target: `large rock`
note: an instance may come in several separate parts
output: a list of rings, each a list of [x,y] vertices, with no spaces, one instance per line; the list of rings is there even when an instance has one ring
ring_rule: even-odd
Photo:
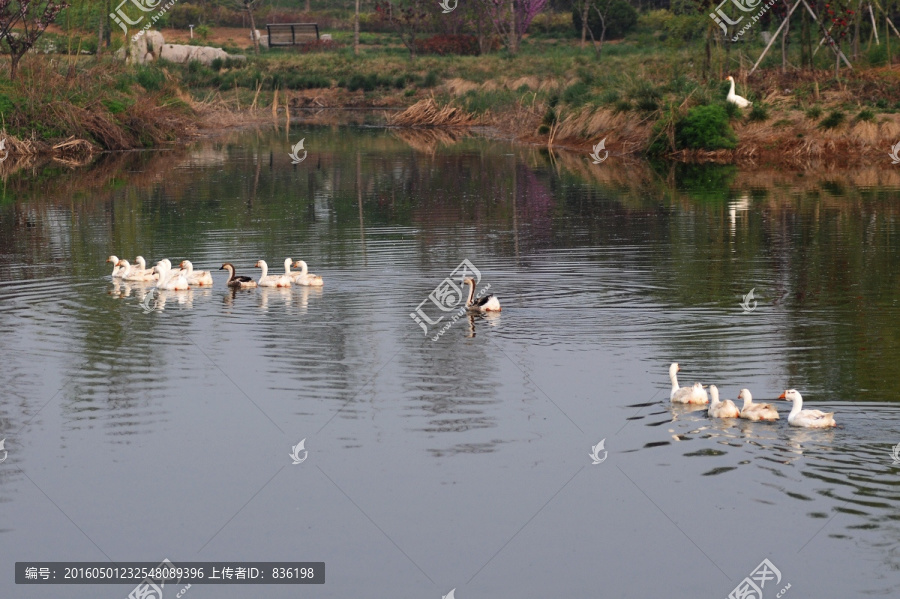
[[[154,60],[163,59],[175,63],[186,63],[192,61],[196,61],[208,66],[216,59],[239,59],[244,57],[230,56],[223,50],[212,47],[175,44],[166,44],[162,32],[149,30],[137,36],[131,38],[126,51],[117,53],[117,56],[131,63],[145,64]]]

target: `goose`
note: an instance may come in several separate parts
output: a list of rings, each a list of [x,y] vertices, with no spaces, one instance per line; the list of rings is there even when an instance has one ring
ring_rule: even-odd
[[[672,385],[670,396],[670,401],[674,403],[691,404],[705,404],[709,402],[706,391],[704,391],[703,387],[700,383],[696,383],[691,387],[687,387],[679,388],[676,373],[681,370],[677,362],[670,365],[669,374]]]
[[[730,82],[730,90],[726,98],[726,101],[734,104],[741,108],[751,107],[752,103],[743,97],[735,94],[735,82],[733,76],[729,76],[725,79]]]
[[[299,285],[308,286],[322,286],[324,282],[321,276],[308,272],[308,266],[306,262],[302,260],[293,262],[292,266],[302,269],[299,273],[291,273],[293,277],[292,280]],[[286,262],[286,271],[287,269],[287,260]]]
[[[267,263],[263,260],[259,260],[254,266],[263,270],[257,284],[261,287],[291,287],[291,282],[290,278],[284,275],[268,275],[268,268]]]
[[[130,280],[129,278],[134,268],[128,261],[124,259],[120,259],[116,264],[119,268],[119,273],[115,277],[125,280]]]
[[[123,266],[121,277],[125,280],[135,282],[147,282],[156,280],[159,276],[151,269],[146,269],[141,256],[137,258],[141,261],[137,264],[132,265],[126,260],[120,260],[119,264]]]
[[[133,276],[137,275],[139,273],[143,274],[146,277],[152,277],[150,278],[146,278],[143,280],[155,280],[156,276],[151,267],[149,270],[146,265],[146,262],[143,256],[136,256],[135,261]]]
[[[213,284],[213,280],[210,272],[202,270],[194,271],[191,261],[187,260],[183,260],[180,264],[182,271],[182,273],[190,285],[207,286]]]
[[[226,284],[228,287],[237,288],[253,288],[257,287],[257,282],[249,277],[247,276],[236,276],[234,266],[230,263],[224,263],[219,270],[227,270],[229,273],[229,277]]]
[[[485,312],[496,311],[501,311],[501,307],[498,298],[492,294],[488,294],[477,299],[474,298],[475,288],[475,280],[469,277],[464,279],[464,284],[468,284],[470,288],[465,308],[469,311]]]
[[[123,273],[124,269],[119,265],[119,261],[118,257],[114,255],[110,255],[106,261],[108,263],[112,263],[113,265],[112,278],[122,278]]]
[[[744,400],[740,415],[741,418],[753,421],[772,421],[780,419],[777,409],[769,403],[753,403],[752,396],[748,389],[742,389],[737,397]]]
[[[156,267],[154,267],[155,271],[159,274],[159,278],[156,283],[157,289],[170,290],[186,290],[190,288],[186,278],[179,272],[173,272],[165,259],[157,263]]]
[[[833,417],[834,413],[826,413],[819,410],[802,410],[802,396],[798,391],[791,389],[783,392],[778,398],[793,402],[793,407],[788,417],[788,421],[791,426],[809,428],[826,428],[835,427],[836,423]]]
[[[708,409],[708,416],[712,418],[739,418],[740,412],[737,408],[732,400],[727,399],[720,401],[717,387],[714,385],[709,385],[709,393],[711,397],[711,402]]]

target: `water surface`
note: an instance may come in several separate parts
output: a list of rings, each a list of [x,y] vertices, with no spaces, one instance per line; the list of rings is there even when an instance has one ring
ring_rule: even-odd
[[[900,361],[900,172],[806,173],[635,164],[616,157],[594,166],[586,155],[556,154],[490,140],[379,129],[295,126],[291,131],[247,131],[165,152],[108,155],[89,167],[48,166],[6,171],[0,193],[0,341],[4,378],[0,399],[0,435],[9,454],[0,471],[0,597],[125,597],[128,586],[25,587],[12,584],[13,563],[26,560],[143,561],[325,561],[327,584],[301,588],[192,586],[189,597],[441,596],[456,587],[455,597],[725,596],[766,557],[777,566],[786,597],[892,595],[900,588],[900,466],[892,464],[891,448],[900,441],[900,404],[895,390]],[[667,369],[672,360],[682,364],[681,383],[715,383],[728,399],[747,386],[758,400],[773,400],[784,388],[798,388],[811,407],[837,411],[838,429],[806,432],[778,423],[721,421],[669,405]],[[500,316],[459,318],[435,341],[409,316],[465,258],[503,303]],[[106,257],[189,260],[214,274],[214,287],[156,295],[147,285],[112,283]],[[326,281],[324,288],[227,290],[219,266],[227,260],[249,275],[260,258],[276,270],[287,256],[306,260]],[[287,152],[304,137],[308,158],[293,166]],[[303,438],[309,459],[295,466],[288,454]],[[604,439],[607,460],[592,466],[589,449]],[[739,302],[753,288],[756,308],[745,312]]]

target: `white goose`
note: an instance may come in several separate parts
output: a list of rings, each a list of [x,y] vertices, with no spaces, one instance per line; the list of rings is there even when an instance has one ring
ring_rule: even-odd
[[[732,400],[727,399],[720,401],[717,387],[714,385],[709,385],[709,393],[711,397],[711,402],[708,409],[708,416],[712,418],[739,418],[740,412]]]
[[[793,402],[793,407],[788,417],[788,421],[791,426],[809,428],[826,428],[835,427],[836,423],[833,417],[834,413],[826,413],[819,410],[802,410],[802,397],[798,391],[791,389],[783,392],[778,399],[784,399]]]
[[[187,260],[183,260],[180,264],[181,270],[182,273],[190,285],[205,286],[210,286],[214,283],[210,272],[208,271],[200,270],[194,271],[191,261]]]
[[[709,402],[707,394],[700,383],[696,383],[691,387],[685,387],[679,388],[676,374],[680,369],[679,363],[672,363],[669,370],[669,374],[672,385],[670,396],[671,403],[694,404],[706,404]]]
[[[112,263],[113,265],[112,278],[122,278],[124,270],[124,268],[119,265],[119,261],[118,257],[114,255],[110,255],[106,261],[108,263]]]
[[[158,279],[156,273],[154,273],[152,268],[147,269],[145,259],[141,256],[136,256],[135,261],[135,265],[132,266],[132,270],[130,274],[132,278],[128,280],[151,281]]]
[[[258,286],[263,287],[291,287],[291,279],[284,275],[268,275],[268,268],[267,263],[263,260],[258,260],[254,267],[261,268],[262,271],[260,279],[258,281]]]
[[[468,297],[466,301],[466,307],[467,311],[478,312],[497,312],[501,311],[501,307],[498,298],[492,294],[485,295],[477,299],[474,298],[475,290],[475,280],[471,278],[465,278],[463,282],[470,286]]]
[[[321,276],[308,272],[308,266],[306,262],[302,260],[299,260],[292,263],[292,266],[302,269],[298,272],[291,273],[293,282],[299,285],[308,286],[323,286],[324,282]],[[287,266],[287,260],[285,263],[286,271],[290,272]]]
[[[179,272],[173,272],[170,265],[166,259],[157,263],[154,269],[158,274],[159,278],[156,283],[157,289],[170,290],[186,290],[190,288],[189,284],[183,275]]]
[[[145,269],[142,264],[143,260],[142,256],[137,258],[141,261],[138,264],[132,265],[126,260],[120,260],[119,264],[123,266],[123,270],[121,276],[124,280],[136,282],[147,282],[156,280],[158,277],[156,273],[151,269]]]
[[[777,409],[769,403],[753,403],[752,396],[748,389],[742,389],[738,395],[738,399],[743,399],[744,402],[739,417],[753,421],[772,421],[780,419]]]
[[[752,103],[743,97],[736,94],[735,91],[735,82],[733,76],[729,76],[725,79],[730,82],[730,90],[726,98],[726,101],[734,104],[741,108],[751,107]]]

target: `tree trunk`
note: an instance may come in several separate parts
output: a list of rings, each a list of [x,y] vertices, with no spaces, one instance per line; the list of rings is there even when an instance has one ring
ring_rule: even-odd
[[[308,13],[311,11],[310,4],[310,0],[306,0],[305,5],[305,12]],[[358,6],[357,9],[358,11]]]
[[[97,46],[96,55],[99,57],[102,53],[102,46],[104,39],[104,28],[105,14],[99,19],[98,34]]]
[[[509,52],[514,55],[518,52],[518,41],[516,27],[515,0],[510,0],[509,5],[510,9],[509,36]]]
[[[788,63],[787,59],[789,31],[790,25],[789,18],[790,20],[790,13],[788,13],[787,22],[784,27],[783,33],[781,37],[782,55],[782,73],[786,72]]]
[[[355,5],[354,30],[354,53],[359,55],[359,20],[360,0],[356,0]],[[308,4],[309,0],[307,0],[307,8]]]
[[[259,54],[259,37],[256,33],[255,21],[254,16],[252,10],[251,3],[245,0],[245,7],[249,18],[251,30],[251,36],[254,41],[255,54]]]
[[[581,43],[582,48],[585,46],[586,42],[588,26],[589,7],[591,0],[583,0],[582,22]]]
[[[17,76],[18,69],[19,63],[23,55],[15,52],[11,52],[10,57],[10,80],[16,80]]]

